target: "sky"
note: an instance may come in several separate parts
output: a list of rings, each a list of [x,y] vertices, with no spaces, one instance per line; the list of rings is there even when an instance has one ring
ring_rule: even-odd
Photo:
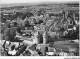
[[[46,2],[60,2],[73,1],[80,1],[78,0],[0,0],[1,5],[2,4],[6,4],[19,3],[33,3]]]

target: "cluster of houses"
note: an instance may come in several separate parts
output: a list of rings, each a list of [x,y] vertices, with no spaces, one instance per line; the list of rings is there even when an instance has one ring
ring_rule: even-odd
[[[14,38],[17,39],[13,42],[6,40],[4,40],[2,39],[3,44],[2,42],[3,49],[2,52],[4,55],[11,56],[68,56],[72,55],[73,56],[79,53],[76,50],[79,48],[75,49],[77,48],[72,48],[69,46],[64,46],[60,48],[59,46],[55,46],[55,41],[60,41],[60,40],[64,41],[65,40],[70,40],[68,39],[73,40],[78,39],[79,41],[79,18],[80,17],[76,16],[76,10],[73,10],[75,11],[71,13],[71,10],[62,10],[58,12],[54,12],[49,10],[50,11],[47,11],[44,13],[38,16],[39,15],[34,15],[33,17],[33,15],[29,13],[30,14],[27,14],[25,18],[23,19],[22,20],[21,16],[10,20],[7,20],[1,24],[3,26],[7,24],[5,23],[10,23],[10,27],[8,28],[12,28],[16,27],[17,29],[16,33],[15,31],[16,35]],[[11,17],[11,15],[13,16],[16,15],[16,12],[13,11],[13,14],[7,14],[4,13],[3,16],[3,20],[5,20],[4,18],[8,16]],[[27,16],[27,15],[30,16],[28,18]],[[58,51],[59,49],[59,53]],[[5,50],[5,54],[4,52]],[[62,39],[63,38],[65,39]],[[66,48],[67,47],[69,48]]]

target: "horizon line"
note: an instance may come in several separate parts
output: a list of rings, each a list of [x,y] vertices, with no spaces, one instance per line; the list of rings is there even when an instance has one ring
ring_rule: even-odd
[[[0,5],[11,4],[26,4],[26,3],[30,4],[34,4],[34,3],[38,4],[45,3],[43,4],[50,3],[58,4],[63,3],[79,3],[79,1],[45,1],[43,2],[24,2],[12,3],[0,3]]]

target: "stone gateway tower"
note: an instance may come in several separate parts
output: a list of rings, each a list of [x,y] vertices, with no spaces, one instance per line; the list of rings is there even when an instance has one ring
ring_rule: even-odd
[[[48,37],[47,32],[44,32],[43,35],[43,44],[46,44],[48,40]]]

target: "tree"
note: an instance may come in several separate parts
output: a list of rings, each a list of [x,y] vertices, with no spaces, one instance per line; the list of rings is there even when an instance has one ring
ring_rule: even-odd
[[[38,16],[43,15],[44,15],[45,11],[42,7],[39,11],[37,11]]]
[[[17,27],[17,32],[20,33],[21,33],[21,27]]]
[[[3,37],[3,39],[11,41],[13,41],[16,35],[16,28],[9,28],[5,29]]]
[[[24,22],[25,26],[25,27],[29,27],[29,25],[30,25],[28,20],[27,20]]]
[[[32,16],[34,16],[33,13],[29,12],[27,12],[23,15],[22,19],[25,19],[27,15],[27,19],[28,18]]]
[[[20,12],[16,12],[16,15],[15,13],[14,18],[16,18],[24,15],[24,14]]]
[[[17,36],[16,35],[16,28],[11,28],[10,31],[10,35],[13,37]]]
[[[10,40],[10,37],[9,36],[5,36],[5,40],[8,41]]]
[[[10,27],[10,22],[6,22],[8,23],[5,23],[4,27],[5,25],[5,28],[10,28],[11,26]]]
[[[13,26],[16,27],[17,27],[17,22],[13,22]]]

